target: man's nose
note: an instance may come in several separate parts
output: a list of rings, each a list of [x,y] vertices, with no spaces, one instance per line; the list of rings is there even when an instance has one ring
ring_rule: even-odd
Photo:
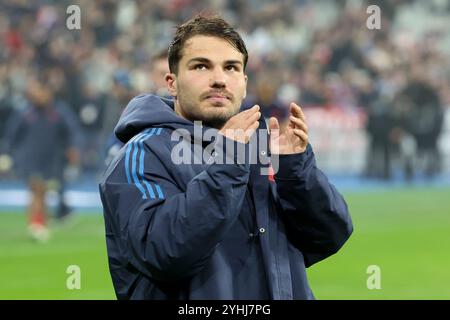
[[[225,88],[226,86],[226,80],[224,72],[219,68],[215,68],[217,69],[214,69],[211,75],[210,82],[210,86],[214,88]]]

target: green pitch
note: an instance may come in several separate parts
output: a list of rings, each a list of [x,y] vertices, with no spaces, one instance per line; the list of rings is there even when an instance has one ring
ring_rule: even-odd
[[[355,227],[355,232],[339,253],[307,269],[311,286],[317,299],[450,299],[450,189],[400,189],[387,192],[345,193]],[[70,226],[53,226],[51,240],[44,244],[38,244],[29,239],[25,228],[26,222],[24,214],[0,212],[0,299],[115,299],[108,269],[102,214],[79,214]],[[80,266],[80,289],[68,290],[66,283],[71,274],[65,273],[70,265]],[[368,274],[367,269],[371,264],[380,267],[380,289],[367,289],[367,280],[373,273]]]
[[[106,245],[104,231],[103,216],[99,214],[89,215],[84,214],[73,217],[73,221],[67,221],[68,225],[52,226],[51,239],[46,243],[42,244],[34,242],[27,234],[25,214],[13,213],[0,213],[0,299],[115,299],[114,293],[107,264]],[[80,289],[68,290],[66,281],[73,273],[67,273],[67,268],[72,265],[77,265],[80,269]]]
[[[408,190],[397,190],[375,193],[346,194],[355,229],[354,233],[339,253],[315,265],[308,269],[312,289],[318,299],[450,299],[450,189],[410,189]],[[368,290],[367,281],[374,273],[367,274],[367,267],[376,264],[380,269],[380,280],[381,289]]]

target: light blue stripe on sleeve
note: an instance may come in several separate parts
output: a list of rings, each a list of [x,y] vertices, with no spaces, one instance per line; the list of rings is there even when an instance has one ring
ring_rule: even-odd
[[[157,128],[153,128],[150,132],[150,133],[143,136],[138,142],[140,151],[139,168],[139,173],[142,180],[148,191],[150,198],[154,199],[155,198],[155,194],[150,184],[144,177],[144,162],[145,152],[143,144],[143,142],[146,138],[151,136],[155,133],[156,129]]]
[[[130,185],[131,182],[130,169],[129,170],[130,155],[133,148],[133,142],[137,139],[143,134],[141,133],[139,134],[134,136],[128,143],[125,160],[125,169],[127,180],[127,181]]]
[[[147,199],[145,190],[141,184],[137,176],[136,165],[137,161],[136,161],[138,150],[135,146],[132,158],[132,169],[131,167],[133,181],[137,188],[140,190],[143,195],[142,199]],[[134,141],[133,144],[135,143]]]
[[[158,196],[160,199],[164,199],[164,196],[160,187],[158,184],[155,184],[155,187],[157,191],[158,195]]]
[[[162,131],[162,128],[148,128],[131,139],[128,144],[125,159],[125,169],[128,183],[134,183],[138,189],[142,194],[142,199],[147,199],[147,191],[149,197],[153,199],[156,198],[154,189],[156,189],[157,196],[161,199],[165,198],[159,185],[155,183],[153,188],[151,183],[145,179],[144,174],[145,155],[144,142],[147,138],[153,135],[160,135]],[[130,159],[131,161],[131,171],[130,168]]]

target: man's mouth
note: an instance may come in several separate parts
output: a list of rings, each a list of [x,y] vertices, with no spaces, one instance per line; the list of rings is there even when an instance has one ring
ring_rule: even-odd
[[[210,96],[206,99],[212,106],[217,107],[223,107],[227,106],[229,101],[230,101],[227,97],[223,96],[219,96],[213,95],[215,96]]]
[[[207,98],[208,100],[217,101],[224,101],[228,100],[228,98],[224,96],[219,96],[216,95],[212,96],[208,96]]]
[[[222,93],[211,93],[206,96],[206,99],[216,101],[220,101],[231,100],[230,96]]]

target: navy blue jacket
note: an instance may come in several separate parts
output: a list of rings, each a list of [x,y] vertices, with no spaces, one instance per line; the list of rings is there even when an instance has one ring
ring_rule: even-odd
[[[180,140],[172,141],[171,134],[176,129],[184,129],[192,139],[190,145],[198,144],[207,149],[210,144],[198,139],[203,131],[194,130],[194,123],[177,116],[173,109],[173,101],[150,95],[141,95],[131,100],[115,129],[116,135],[125,145],[109,165],[100,184],[100,196],[103,204],[109,265],[116,294],[119,299],[314,299],[308,283],[305,268],[337,252],[349,237],[353,227],[344,199],[316,166],[311,146],[302,154],[280,155],[280,168],[274,177],[259,174],[262,164],[223,164],[213,163],[175,164],[171,157],[173,149],[180,146]],[[214,147],[217,153],[234,157],[224,150],[226,139],[221,143],[217,142]],[[249,143],[244,146],[249,153]]]

